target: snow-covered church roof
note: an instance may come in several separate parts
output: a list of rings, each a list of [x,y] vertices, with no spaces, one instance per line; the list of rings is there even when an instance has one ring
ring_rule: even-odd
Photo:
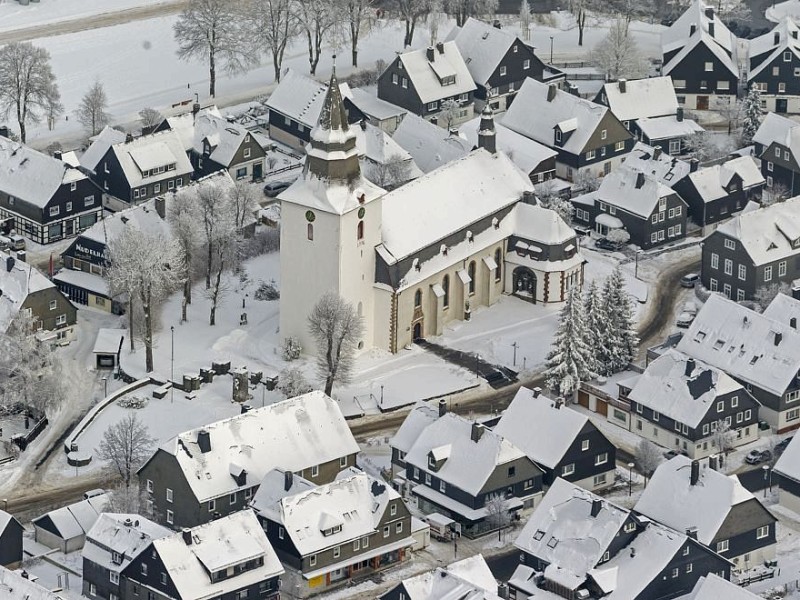
[[[452,133],[446,129],[433,124],[419,116],[408,113],[403,119],[392,136],[394,140],[410,154],[420,169],[425,173],[432,171],[453,161],[468,155],[475,145],[466,138]]]
[[[497,150],[506,153],[517,166],[524,172],[529,174],[542,163],[557,156],[556,151],[534,140],[524,136],[504,126],[498,122],[494,122]],[[460,134],[474,147],[478,147],[478,131],[480,126],[481,116],[462,124],[459,130]]]

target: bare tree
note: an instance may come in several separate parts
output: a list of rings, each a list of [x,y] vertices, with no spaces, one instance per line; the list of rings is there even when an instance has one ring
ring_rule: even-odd
[[[573,12],[575,16],[579,35],[578,40],[578,45],[583,46],[584,33],[588,11],[589,0],[575,0],[573,7]]]
[[[292,398],[310,392],[313,388],[306,379],[301,369],[297,367],[292,367],[283,371],[279,374],[277,388],[288,398]]]
[[[788,282],[777,282],[761,286],[757,288],[754,297],[755,302],[762,312],[764,311],[775,298],[779,294],[791,295],[791,288]]]
[[[409,160],[397,154],[388,157],[384,162],[377,162],[367,161],[364,167],[364,174],[368,180],[387,190],[394,188],[407,182],[411,175],[411,165]]]
[[[686,137],[686,146],[689,153],[692,157],[696,158],[701,162],[705,162],[726,156],[735,149],[735,144],[732,136],[721,133],[714,133],[707,131],[702,131]]]
[[[734,449],[734,444],[736,437],[736,433],[728,421],[721,419],[711,424],[712,432],[712,445],[716,447],[719,453],[726,455]]]
[[[105,512],[123,514],[133,514],[140,515],[152,520],[156,521],[160,520],[160,515],[157,514],[154,507],[154,503],[150,502],[150,496],[145,487],[132,485],[131,486],[121,485],[111,490],[108,503],[105,507]]]
[[[519,15],[520,19],[520,28],[524,40],[529,41],[531,32],[530,28],[532,20],[530,4],[529,4],[528,0],[521,0]]]
[[[258,196],[255,187],[242,180],[235,182],[233,187],[229,190],[229,199],[233,213],[234,224],[238,229],[242,229],[248,224],[253,222],[253,217],[255,212],[258,208]]]
[[[334,383],[347,383],[351,378],[356,348],[363,334],[363,320],[351,304],[333,292],[328,292],[319,299],[308,318],[310,332],[316,344],[316,357],[318,374],[325,382],[325,394],[331,394]]]
[[[146,107],[138,112],[142,126],[142,133],[144,134],[153,132],[162,122],[164,119],[163,115],[157,110],[150,107]]]
[[[611,26],[608,34],[595,48],[592,54],[595,64],[605,73],[608,80],[616,80],[622,78],[639,78],[647,74],[647,66],[633,37],[629,34],[627,21],[618,18]]]
[[[554,182],[550,180],[537,186],[541,206],[554,211],[559,214],[568,225],[571,222],[574,209],[570,201],[557,192]]]
[[[132,479],[138,469],[150,455],[155,439],[150,436],[147,426],[139,420],[135,412],[130,412],[127,416],[107,429],[97,450],[98,457],[108,462],[110,468],[120,476],[126,488],[130,488]]]
[[[446,99],[441,102],[440,110],[437,116],[437,123],[441,124],[438,120],[442,120],[446,129],[450,130],[454,125],[460,114],[463,109],[461,103],[454,99]]]
[[[182,275],[183,281],[183,292],[181,322],[187,321],[187,309],[192,300],[192,282],[194,274],[194,258],[200,242],[200,233],[197,228],[198,213],[197,209],[196,186],[183,187],[173,195],[169,204],[168,218],[172,233],[180,248],[184,270]]]
[[[353,68],[358,66],[358,44],[362,34],[362,30],[370,25],[373,12],[374,0],[338,0],[339,4],[337,10],[341,11],[344,16],[344,22],[346,26],[346,36],[349,42],[351,51],[351,60]]]
[[[455,18],[457,27],[462,27],[470,17],[484,17],[494,15],[498,6],[498,0],[446,0],[445,5],[446,11]]]
[[[431,8],[431,0],[395,0],[395,7],[399,14],[405,25],[404,42],[404,47],[410,47],[412,43],[417,23],[429,13]]]
[[[229,210],[227,185],[215,180],[209,180],[203,185],[198,186],[196,190],[196,209],[201,228],[202,241],[205,247],[206,257],[205,279],[206,289],[210,289],[215,250],[214,246],[220,237],[219,229],[230,220],[230,215],[226,214]]]
[[[14,111],[20,132],[20,140],[25,144],[27,137],[26,123],[38,123],[44,115],[53,120],[63,111],[60,101],[60,94],[50,64],[50,56],[47,50],[34,46],[28,42],[13,42],[0,48],[0,108],[6,116]]]
[[[106,111],[108,104],[107,97],[103,85],[98,81],[95,82],[83,97],[79,106],[75,113],[78,120],[87,130],[90,136],[94,136],[98,133],[109,123],[110,117]]]
[[[744,112],[744,102],[735,98],[730,98],[723,96],[718,96],[714,99],[713,106],[713,110],[719,114],[727,123],[727,133],[729,136],[734,134],[739,135],[741,127],[741,119]]]
[[[301,30],[306,37],[310,74],[315,76],[322,49],[322,45],[328,33],[332,30],[339,20],[339,13],[335,4],[328,0],[295,0],[295,12],[297,21]]]
[[[637,446],[635,459],[638,469],[645,478],[645,485],[649,478],[651,478],[653,474],[664,459],[661,449],[654,443],[646,439],[642,439]]]
[[[240,73],[246,71],[253,63],[247,36],[244,27],[243,1],[239,0],[190,0],[188,5],[181,14],[174,26],[174,35],[179,47],[178,52],[179,58],[186,60],[199,58],[207,61],[209,65],[209,94],[214,98],[216,91],[216,73],[218,59],[228,73]]]
[[[292,0],[251,0],[251,9],[248,14],[250,23],[255,33],[255,37],[259,40],[264,50],[272,56],[275,82],[280,82],[282,65],[285,51],[289,41],[296,35],[296,20],[291,7]]]
[[[601,184],[599,177],[589,169],[585,169],[578,171],[574,178],[574,188],[582,193],[588,193],[597,190]]]
[[[486,518],[492,528],[496,528],[498,532],[498,541],[501,541],[503,530],[511,523],[511,514],[509,508],[509,503],[502,493],[496,493],[489,496],[485,504],[487,512]]]
[[[776,203],[782,202],[791,197],[791,191],[788,186],[780,182],[775,181],[772,186],[763,188],[761,195],[761,200],[760,202],[763,207],[769,206]]]
[[[236,227],[231,203],[227,203],[227,211],[219,215],[220,221],[215,229],[217,236],[211,245],[213,249],[211,266],[214,275],[211,288],[207,290],[207,294],[211,301],[209,321],[209,326],[214,326],[216,322],[216,312],[227,289],[222,281],[223,274],[234,269],[239,263],[239,254],[241,230]]]
[[[429,45],[432,47],[439,41],[439,26],[447,22],[447,15],[444,11],[444,5],[443,0],[431,0],[430,6],[430,10],[427,16],[427,23],[430,35]]]

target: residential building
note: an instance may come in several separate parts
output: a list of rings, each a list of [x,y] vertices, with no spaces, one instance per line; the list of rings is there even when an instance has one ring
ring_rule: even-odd
[[[267,473],[252,501],[252,506],[271,543],[287,570],[284,579],[285,591],[295,597],[304,597],[347,584],[355,579],[406,560],[415,541],[411,534],[411,516],[401,497],[392,487],[354,468],[348,468],[339,473],[333,482],[316,485],[287,471],[276,469]]]
[[[309,393],[182,433],[163,444],[138,471],[140,488],[148,494],[161,521],[172,527],[192,527],[240,510],[248,504],[266,473],[278,467],[290,470],[317,484],[331,482],[340,470],[354,465],[359,448],[348,427],[336,402],[318,390]]]
[[[659,466],[651,477],[634,508],[636,512],[679,531],[690,532],[702,544],[732,562],[735,570],[746,570],[774,559],[776,554],[776,519],[753,494],[744,488],[735,475],[726,475],[716,470],[716,459],[712,458],[709,465],[701,465],[698,461],[679,455]]]
[[[522,387],[518,392],[494,428],[494,432],[518,447],[522,452],[544,471],[543,483],[550,486],[559,477],[589,490],[602,490],[613,485],[616,466],[616,448],[591,421],[587,416],[542,395],[540,388],[530,389]]]
[[[109,493],[104,493],[61,508],[56,509],[32,520],[35,541],[48,547],[59,550],[66,554],[82,548],[87,534],[103,512],[110,499]]]
[[[800,515],[800,441],[792,440],[776,462],[772,471],[773,481],[779,488],[779,505]]]
[[[574,182],[579,173],[587,172],[594,176],[601,177],[609,173],[622,162],[633,146],[633,136],[609,109],[559,89],[553,84],[547,85],[531,79],[526,79],[517,95],[516,108],[512,105],[502,120],[502,125],[524,136],[551,148],[558,153],[556,161],[556,176]]]
[[[502,501],[502,509],[511,513],[534,506],[542,493],[542,470],[520,449],[497,433],[478,423],[452,413],[446,413],[423,429],[405,456],[406,470],[405,478],[411,487],[411,492],[421,510],[426,513],[437,512],[456,521],[462,533],[471,537],[477,536],[498,527],[489,516],[491,503]]]
[[[150,600],[195,600],[202,598],[280,600],[280,577],[284,570],[266,535],[251,510],[242,510],[217,520],[152,540],[147,548],[137,554],[122,571],[122,599],[146,598]]]
[[[761,171],[766,180],[768,190],[783,197],[793,197],[800,192],[800,145],[800,129],[799,124],[788,119],[772,118],[768,115],[754,138],[757,148],[762,147],[763,151],[759,154],[761,161]]]
[[[723,371],[686,355],[676,350],[669,350],[648,365],[627,394],[631,415],[631,431],[664,447],[685,453],[692,458],[701,458],[758,440],[759,404],[743,386]],[[720,427],[724,431],[730,431],[730,435],[717,434]],[[719,447],[722,442],[729,447]]]
[[[426,120],[413,114],[407,114],[403,120],[398,126],[392,137],[397,144],[410,154],[417,166],[421,169],[423,173],[427,173],[461,158],[466,157],[476,146],[465,137],[461,137],[454,132],[437,126]]]
[[[670,155],[658,147],[650,146],[642,142],[637,142],[626,158],[625,165],[630,168],[642,172],[666,186],[672,188],[693,170],[697,170],[699,163],[684,160]]]
[[[727,600],[756,600],[760,597],[744,588],[724,579],[713,573],[709,573],[708,575],[699,579],[694,589],[690,594],[686,596],[686,600],[716,600],[723,597]]]
[[[361,170],[367,179],[384,189],[391,190],[421,176],[423,172],[418,168],[410,153],[403,148],[384,130],[365,121],[361,121],[356,129],[357,136],[356,145],[359,155],[359,161]]]
[[[82,572],[83,580],[83,595],[89,598],[101,598],[109,600],[122,600],[124,583],[121,579],[122,571],[149,546],[153,540],[172,535],[171,531],[139,515],[131,514],[102,513],[87,533],[82,552],[83,564]]]
[[[583,222],[604,237],[612,230],[623,229],[630,235],[630,242],[645,250],[684,238],[686,234],[687,214],[687,204],[675,191],[644,172],[632,168],[626,163],[604,177],[597,191],[573,198],[572,202],[575,207],[575,221]]]
[[[640,132],[638,138],[651,146],[660,148],[664,152],[672,156],[684,155],[689,152],[691,137],[705,131],[696,121],[684,117],[682,106],[675,116],[668,116],[652,118],[642,118],[637,123]]]
[[[543,82],[564,81],[564,74],[556,69],[543,63],[534,53],[534,48],[526,44],[510,31],[503,29],[498,24],[491,24],[469,17],[463,26],[454,28],[446,39],[455,43],[476,86],[475,97],[479,105],[488,104],[494,112],[503,112],[511,105],[517,92],[528,77]]]
[[[677,346],[678,351],[723,371],[741,383],[760,404],[759,417],[781,433],[800,426],[800,406],[796,405],[800,397],[800,334],[790,325],[749,309],[718,294],[712,293]]]
[[[2,302],[0,306],[0,332],[5,333],[20,312],[31,318],[38,337],[42,340],[51,340],[64,343],[72,339],[77,319],[77,312],[75,307],[59,290],[54,283],[34,267],[18,259],[6,252],[0,250],[0,286]]]
[[[688,213],[693,222],[707,230],[715,228],[720,223],[732,217],[746,206],[750,200],[759,199],[765,184],[765,180],[760,171],[757,161],[750,155],[728,158],[715,164],[697,169],[675,184],[673,188],[688,205]]]
[[[800,263],[795,259],[800,253],[800,198],[795,198],[758,209],[754,206],[719,226],[703,241],[701,277],[703,285],[711,291],[718,291],[737,301],[753,300],[759,288],[776,284],[790,284],[800,277]]]
[[[189,151],[196,178],[206,176],[221,170],[226,170],[235,181],[262,181],[266,165],[266,153],[252,132],[235,122],[208,114],[198,114],[194,122],[193,131],[193,143]]]
[[[451,41],[437,43],[435,47],[409,50],[398,55],[378,78],[378,98],[394,104],[447,129],[456,127],[473,117],[473,103],[476,86],[456,43]]]
[[[764,116],[755,135],[753,136],[754,154],[755,157],[761,158],[767,148],[775,142],[781,142],[787,140],[787,133],[794,128],[800,126],[800,123],[784,116],[779,115],[773,112],[768,112]]]
[[[444,398],[436,402],[429,402],[421,401],[414,405],[395,434],[389,442],[392,451],[391,460],[392,475],[399,484],[405,482],[406,465],[405,457],[420,435],[429,425],[445,415],[447,411],[447,402]]]
[[[351,88],[349,97],[345,99],[353,104],[366,118],[367,122],[374,126],[378,127],[390,135],[393,134],[408,112],[402,108],[378,98],[375,92],[369,92],[359,88]]]
[[[482,554],[478,554],[421,574],[406,578],[388,591],[379,596],[377,600],[438,600],[456,598],[475,600],[500,600],[498,584]]]
[[[800,84],[796,81],[800,73],[800,40],[798,36],[800,29],[794,18],[786,16],[770,31],[749,41],[749,56],[748,85],[759,89],[763,107],[767,111],[783,114],[800,112]]]
[[[127,136],[125,132],[106,125],[99,134],[88,138],[91,143],[79,157],[79,168],[90,176],[95,175],[97,171],[97,165],[103,158],[108,150],[115,144],[124,143]]]
[[[47,244],[74,236],[94,224],[102,215],[102,194],[100,189],[81,171],[58,158],[46,155],[21,144],[0,136],[0,219],[13,219],[13,227],[16,232],[39,244]]]
[[[715,12],[714,7],[701,0],[693,0],[690,6],[661,36],[663,64],[661,74],[672,78],[679,105],[689,109],[705,110],[716,109],[723,104],[731,105],[736,101],[739,81],[737,49],[738,40],[725,25]]]
[[[60,592],[55,592],[51,591],[31,580],[27,572],[23,570],[19,571],[12,571],[0,564],[0,596],[5,600],[70,600]]]
[[[531,596],[537,599],[540,589],[552,595],[544,598],[628,600],[665,600],[675,598],[691,591],[700,577],[714,573],[730,579],[731,563],[689,536],[631,512],[559,478],[553,484],[518,536],[515,545],[521,552],[519,565],[509,582],[511,600],[522,600]]]
[[[8,569],[15,569],[20,566],[23,559],[23,533],[24,529],[21,523],[12,515],[4,511],[0,510],[0,567],[4,567]]]

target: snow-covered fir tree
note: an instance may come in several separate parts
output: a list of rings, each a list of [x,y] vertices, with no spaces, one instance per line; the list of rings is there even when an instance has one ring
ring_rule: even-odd
[[[746,146],[751,144],[754,136],[761,124],[763,117],[763,112],[760,93],[759,89],[753,84],[743,102],[742,137],[742,144]]]
[[[548,388],[564,396],[575,393],[581,382],[591,380],[597,376],[593,369],[594,360],[591,347],[587,339],[587,331],[582,300],[578,286],[574,286],[570,291],[560,316],[560,323],[555,335],[552,348],[547,358],[545,376]]]
[[[610,353],[610,372],[616,372],[624,369],[635,358],[638,347],[638,338],[634,310],[630,296],[625,288],[625,284],[620,268],[616,267],[605,281],[603,292],[603,305],[610,331],[609,339]]]
[[[610,329],[608,319],[606,315],[602,291],[594,279],[590,285],[584,303],[584,311],[586,326],[586,340],[590,347],[593,358],[593,370],[600,375],[608,375],[611,371],[611,358],[609,344]]]

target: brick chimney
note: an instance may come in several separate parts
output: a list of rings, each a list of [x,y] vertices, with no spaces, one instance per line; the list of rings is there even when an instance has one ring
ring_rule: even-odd
[[[433,47],[428,47],[426,50],[426,56],[428,61],[430,62],[434,62],[435,60],[435,51]]]
[[[479,423],[472,423],[471,434],[471,441],[478,443],[485,431],[485,427]]]
[[[197,443],[201,453],[207,453],[211,451],[211,447],[210,434],[208,430],[202,429],[197,432]]]
[[[440,399],[438,405],[438,413],[439,417],[443,417],[447,412],[447,403],[445,399]]]

